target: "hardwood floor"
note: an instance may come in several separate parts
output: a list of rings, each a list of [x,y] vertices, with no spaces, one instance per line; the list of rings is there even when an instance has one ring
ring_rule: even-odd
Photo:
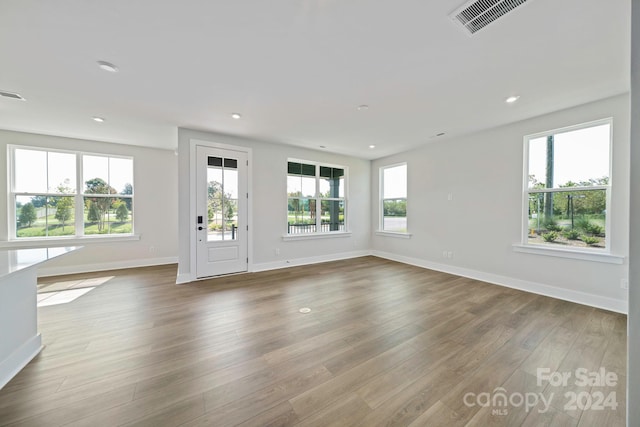
[[[623,426],[625,417],[626,351],[626,316],[537,295],[371,257],[266,272],[225,277],[179,286],[175,285],[176,266],[163,266],[42,279],[42,286],[73,280],[110,278],[73,302],[39,308],[40,329],[46,346],[42,353],[0,392],[0,425],[23,426],[340,426],[552,426]],[[580,388],[576,368],[594,372],[603,367],[618,379],[608,386],[588,385]],[[566,386],[537,380],[538,368],[572,374]],[[579,396],[576,409],[566,408],[567,392]],[[604,410],[578,410],[599,403],[608,403]],[[508,398],[507,406],[500,406],[500,393]],[[311,307],[311,313],[301,314],[300,307]],[[615,392],[615,400],[599,400]]]

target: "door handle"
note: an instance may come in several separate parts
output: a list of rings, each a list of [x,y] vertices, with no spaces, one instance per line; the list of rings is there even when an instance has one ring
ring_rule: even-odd
[[[203,228],[204,227],[200,226],[198,228],[199,231],[203,230]]]

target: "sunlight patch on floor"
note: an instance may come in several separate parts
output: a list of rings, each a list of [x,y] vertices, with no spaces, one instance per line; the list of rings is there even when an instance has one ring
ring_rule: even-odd
[[[37,306],[41,307],[69,303],[99,286],[111,280],[115,276],[106,276],[104,277],[92,278],[79,280],[63,281],[38,285]]]

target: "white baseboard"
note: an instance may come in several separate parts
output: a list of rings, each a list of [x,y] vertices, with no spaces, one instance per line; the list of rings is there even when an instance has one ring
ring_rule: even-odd
[[[179,273],[177,274],[176,283],[177,285],[188,283],[192,281],[191,275],[187,273]]]
[[[342,260],[370,255],[372,253],[368,250],[362,250],[358,251],[345,252],[319,256],[293,259],[289,260],[284,260],[273,262],[254,264],[250,270],[250,272],[258,272],[292,267],[306,265]]]
[[[150,258],[111,262],[103,263],[87,264],[59,267],[43,267],[38,269],[38,277],[43,277],[92,272],[123,269],[128,268],[144,267],[169,264],[176,264],[178,261],[177,257],[166,257],[162,258]]]
[[[42,350],[41,334],[37,334],[30,339],[19,348],[12,353],[9,357],[0,363],[0,390],[16,375]]]
[[[620,313],[627,314],[628,310],[628,306],[627,301],[576,291],[524,280],[479,271],[465,268],[442,264],[396,254],[375,250],[370,253],[378,257],[420,267],[478,280],[489,283],[560,299],[581,304],[604,309]]]

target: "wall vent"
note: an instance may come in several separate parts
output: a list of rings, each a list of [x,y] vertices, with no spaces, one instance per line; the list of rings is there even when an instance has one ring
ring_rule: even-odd
[[[13,99],[20,100],[24,101],[26,99],[19,95],[20,94],[4,91],[0,91],[0,96]]]
[[[527,0],[471,0],[466,3],[449,15],[452,20],[466,29],[469,34],[472,35],[504,15],[508,13],[517,7],[527,2]]]

